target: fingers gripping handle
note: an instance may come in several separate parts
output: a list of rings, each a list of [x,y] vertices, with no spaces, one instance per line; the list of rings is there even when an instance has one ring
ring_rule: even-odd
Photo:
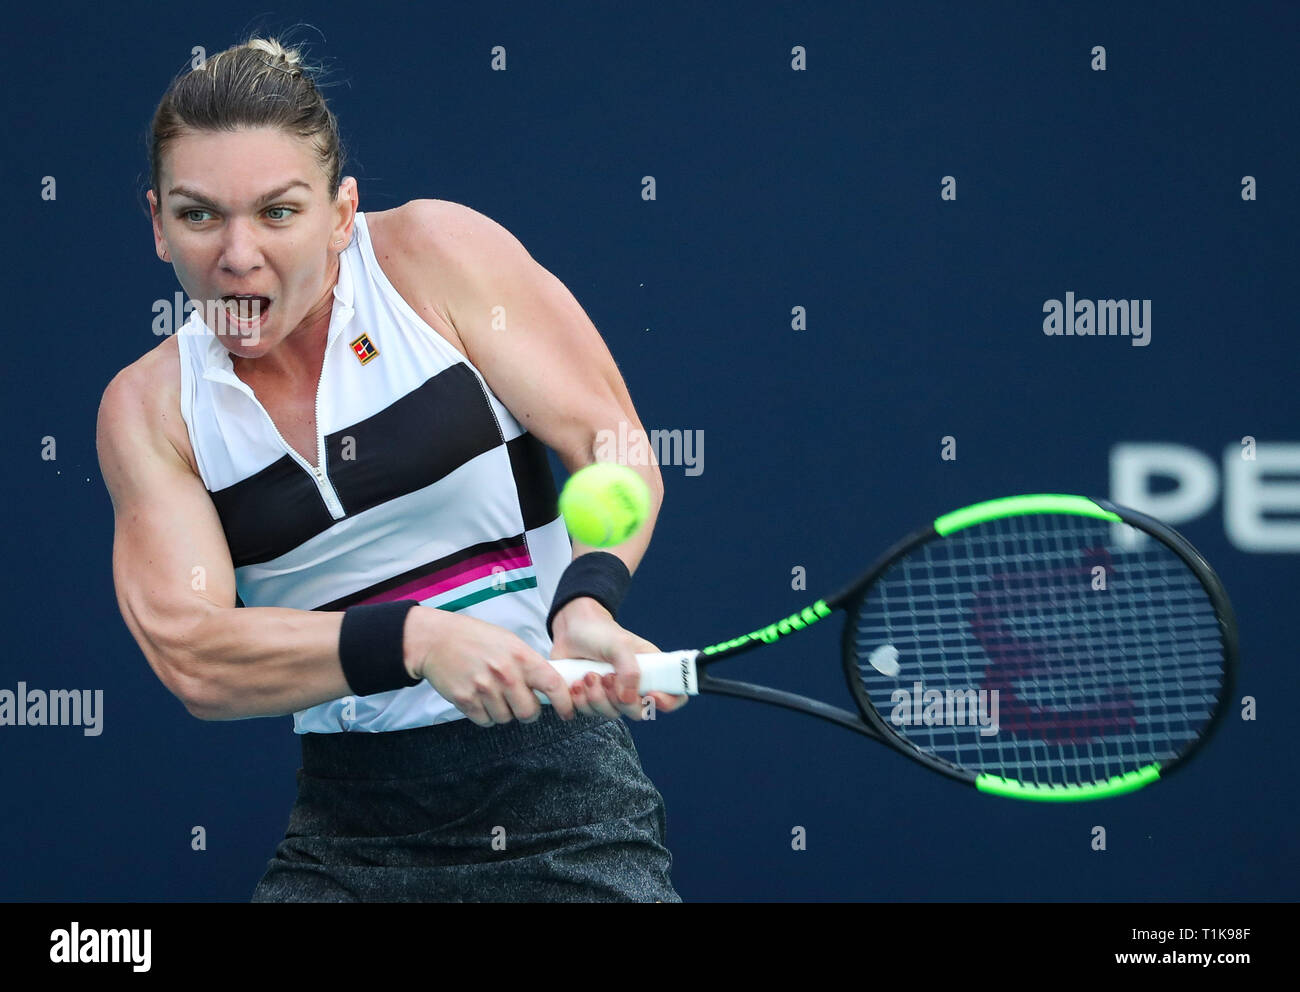
[[[699,652],[695,650],[681,650],[672,652],[637,654],[636,658],[640,669],[639,695],[654,691],[677,695],[684,694],[694,695],[699,693],[696,660]],[[567,684],[573,684],[591,671],[601,675],[614,672],[614,666],[608,663],[581,659],[550,659],[549,663],[557,669]],[[542,692],[535,690],[536,694],[543,703],[549,704],[549,700]]]

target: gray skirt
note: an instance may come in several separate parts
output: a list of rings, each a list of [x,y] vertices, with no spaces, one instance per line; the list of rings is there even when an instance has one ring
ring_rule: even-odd
[[[681,902],[670,881],[671,855],[666,846],[663,798],[643,770],[630,734],[622,719],[582,717],[566,723],[545,706],[538,721],[481,728],[467,719],[403,732],[302,734],[303,767],[297,773],[298,792],[285,835],[253,893],[252,902]]]

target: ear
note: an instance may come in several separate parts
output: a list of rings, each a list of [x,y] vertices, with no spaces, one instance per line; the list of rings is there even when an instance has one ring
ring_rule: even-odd
[[[331,237],[331,249],[339,251],[343,250],[351,241],[355,216],[360,201],[355,177],[347,176],[342,179],[336,197],[334,206],[337,213],[336,220]]]
[[[156,195],[151,188],[147,193],[147,198],[151,211],[151,217],[155,240],[155,249],[158,256],[161,260],[169,262],[170,258],[163,234],[162,227],[162,220]]]

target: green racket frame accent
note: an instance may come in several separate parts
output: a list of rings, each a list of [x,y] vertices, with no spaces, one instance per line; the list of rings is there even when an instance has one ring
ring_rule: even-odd
[[[934,522],[934,531],[943,536],[968,527],[1003,517],[1040,513],[1061,513],[1105,519],[1115,522],[1122,522],[1120,516],[1099,506],[1091,500],[1080,496],[1057,494],[1036,494],[1001,498],[974,504],[939,517]]]
[[[1151,764],[1131,772],[1089,785],[1036,785],[1003,778],[989,774],[980,774],[974,782],[979,791],[1008,798],[1041,801],[1071,802],[1112,797],[1134,791],[1160,778],[1160,765]]]
[[[772,643],[784,636],[804,628],[833,613],[833,609],[827,603],[825,599],[820,599],[810,606],[777,622],[760,629],[702,649],[701,655],[712,655],[724,650],[733,651],[753,642]]]

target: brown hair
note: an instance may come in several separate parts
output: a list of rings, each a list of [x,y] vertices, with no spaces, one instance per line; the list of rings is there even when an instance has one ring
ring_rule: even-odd
[[[188,130],[215,131],[262,127],[275,128],[312,141],[320,168],[328,180],[328,194],[332,200],[340,185],[344,154],[337,121],[316,86],[317,69],[303,64],[299,48],[285,48],[278,39],[253,37],[211,57],[192,70],[177,76],[162,98],[152,118],[148,139],[152,188],[161,205],[160,178],[162,159],[169,144]]]

